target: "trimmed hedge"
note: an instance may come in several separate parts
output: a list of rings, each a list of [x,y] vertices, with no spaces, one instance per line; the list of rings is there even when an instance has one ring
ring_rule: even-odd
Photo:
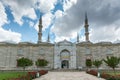
[[[100,77],[105,79],[108,80],[120,80],[120,75],[114,76],[110,75],[106,73],[102,73],[101,72]],[[86,71],[86,73],[96,76],[97,76],[98,72],[95,70],[89,70],[91,71]]]

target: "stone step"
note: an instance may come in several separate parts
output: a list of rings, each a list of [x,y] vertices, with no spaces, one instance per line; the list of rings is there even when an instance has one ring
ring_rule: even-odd
[[[79,72],[81,70],[73,69],[59,69],[55,70],[51,70],[51,72]]]

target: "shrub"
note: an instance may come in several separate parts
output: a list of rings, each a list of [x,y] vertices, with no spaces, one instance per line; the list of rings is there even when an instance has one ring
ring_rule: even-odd
[[[91,75],[97,76],[97,71],[93,70],[87,71],[88,74],[93,74]]]
[[[23,69],[24,71],[27,66],[32,66],[33,65],[33,61],[27,58],[21,57],[23,58],[17,59],[17,67],[23,67]]]
[[[47,66],[48,62],[47,60],[43,59],[38,59],[36,62],[36,66],[38,67],[42,67]]]
[[[112,77],[111,75],[105,73],[101,73],[100,77],[106,79],[108,79]]]
[[[105,79],[108,80],[120,80],[120,78],[108,78],[110,79]]]
[[[49,72],[46,70],[40,70],[39,73],[40,75],[44,75]]]
[[[28,76],[33,79],[36,78],[36,73],[38,72],[28,72]]]
[[[100,77],[105,79],[108,80],[120,80],[120,75],[116,75],[115,77],[115,75],[113,76],[109,74],[105,73],[101,73],[100,76]],[[86,71],[86,73],[96,76],[97,76],[98,72],[95,70],[89,70],[91,71]]]

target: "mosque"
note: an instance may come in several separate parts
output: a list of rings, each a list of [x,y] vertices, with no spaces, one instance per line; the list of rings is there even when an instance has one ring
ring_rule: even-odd
[[[81,67],[84,68],[86,67],[85,63],[86,59],[90,59],[92,60],[99,59],[103,59],[107,57],[108,56],[120,56],[120,44],[118,43],[104,42],[92,43],[89,39],[89,27],[87,15],[85,15],[85,21],[84,25],[85,31],[85,41],[83,42],[79,42],[79,35],[77,35],[77,41],[74,43],[73,43],[69,41],[65,40],[55,43],[51,43],[50,41],[50,37],[48,36],[47,42],[42,42],[42,38],[41,40],[42,34],[42,18],[40,18],[38,28],[39,26],[38,37],[38,41],[37,43],[23,42],[17,43],[17,44],[5,42],[0,42],[0,70],[14,70],[19,69],[17,66],[17,62],[16,60],[23,57],[31,59],[34,63],[34,65],[30,67],[26,68],[29,69],[36,69],[35,61],[38,59],[44,59],[48,61],[48,65],[44,67],[51,69],[77,69]],[[104,64],[100,67],[102,68],[106,67]]]

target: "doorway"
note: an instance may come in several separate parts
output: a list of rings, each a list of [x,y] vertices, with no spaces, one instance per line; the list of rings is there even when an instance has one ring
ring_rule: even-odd
[[[66,69],[70,68],[69,67],[69,61],[67,60],[63,60],[61,63],[61,68]]]

